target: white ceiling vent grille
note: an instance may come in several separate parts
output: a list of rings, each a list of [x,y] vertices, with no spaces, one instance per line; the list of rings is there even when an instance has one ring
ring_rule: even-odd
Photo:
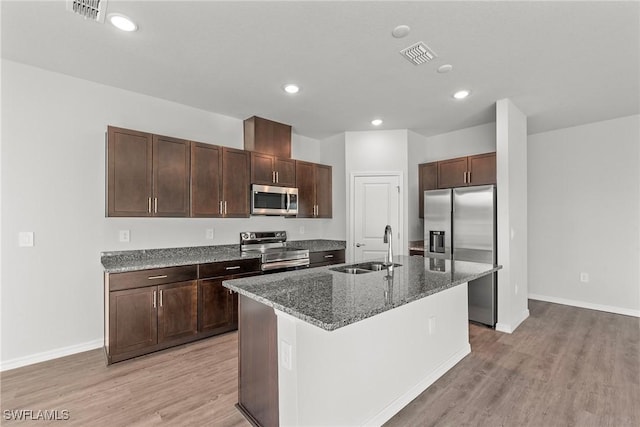
[[[104,23],[107,0],[66,0],[66,9],[87,19],[93,20],[97,22]]]
[[[405,58],[415,65],[419,65],[431,61],[438,56],[426,45],[422,41],[415,44],[404,49],[400,52]]]

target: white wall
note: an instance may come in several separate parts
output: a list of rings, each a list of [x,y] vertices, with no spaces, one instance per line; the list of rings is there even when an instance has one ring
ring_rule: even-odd
[[[246,219],[105,218],[105,133],[107,124],[237,148],[243,147],[243,126],[241,120],[27,66],[10,61],[2,60],[2,215],[1,359],[2,369],[102,345],[103,333],[102,268],[100,262],[100,251],[237,243],[240,230],[283,229],[289,231],[292,239],[321,238],[325,235],[344,239],[344,222],[336,221],[338,226],[334,231],[331,220],[293,219],[258,217]],[[319,162],[320,142],[293,134],[292,153],[304,159]],[[35,247],[18,248],[19,231],[35,231]],[[326,157],[334,162],[334,179],[343,176],[342,163],[338,157]],[[116,240],[120,229],[131,230],[131,242],[127,245]],[[215,228],[215,240],[205,240],[205,228]],[[305,235],[300,234],[300,225],[304,225]],[[334,205],[334,215],[342,208]]]
[[[332,221],[324,220],[319,220],[324,222],[323,237],[331,239],[345,240],[347,235],[347,219],[346,215],[347,197],[346,188],[347,188],[345,172],[346,167],[345,152],[345,134],[343,133],[323,140],[320,143],[322,147],[320,159],[320,163],[332,165],[332,196],[333,216]]]
[[[496,123],[490,123],[429,137],[425,137],[412,131],[408,131],[408,179],[409,187],[407,192],[408,196],[408,240],[423,240],[423,220],[418,217],[418,164],[496,151]]]
[[[527,117],[508,99],[503,99],[496,102],[496,150],[497,154],[496,165],[497,191],[497,229],[498,263],[504,267],[498,271],[498,316],[496,329],[505,332],[512,332],[528,317],[527,284],[527,244],[528,240],[527,221]]]
[[[407,216],[408,202],[407,186],[408,154],[408,130],[382,130],[377,131],[345,132],[345,177],[347,185],[345,202],[346,208],[347,234],[347,259],[351,261],[353,243],[350,236],[349,223],[350,214],[349,203],[351,199],[350,188],[350,177],[352,173],[373,172],[400,172],[402,176],[401,200],[403,201],[402,212],[402,231],[399,237],[399,248],[394,248],[394,254],[408,254],[407,242],[408,222]],[[382,235],[384,230],[380,230]]]
[[[529,291],[532,298],[627,314],[640,317],[640,116],[636,115],[586,125],[531,135],[528,142],[529,220]],[[580,282],[580,272],[589,273],[589,283]]]

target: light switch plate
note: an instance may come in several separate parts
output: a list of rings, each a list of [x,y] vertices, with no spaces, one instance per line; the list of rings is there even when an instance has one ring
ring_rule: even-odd
[[[291,370],[292,368],[292,345],[282,339],[280,342],[280,359],[281,365],[284,369]]]
[[[22,247],[33,247],[34,245],[34,232],[19,232],[19,246]]]
[[[214,229],[212,228],[208,228],[210,229],[206,229],[205,234],[205,238],[208,240],[213,240],[214,238]]]

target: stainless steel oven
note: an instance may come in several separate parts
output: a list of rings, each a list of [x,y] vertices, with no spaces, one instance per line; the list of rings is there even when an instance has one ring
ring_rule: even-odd
[[[272,186],[253,184],[251,194],[251,215],[258,215],[296,216],[298,212],[298,188]]]
[[[285,231],[278,231],[274,232],[244,232],[240,233],[240,247],[242,252],[252,252],[260,254],[261,262],[261,269],[264,273],[300,269],[309,267],[309,250],[305,249],[295,248],[286,246],[286,242],[287,236]]]

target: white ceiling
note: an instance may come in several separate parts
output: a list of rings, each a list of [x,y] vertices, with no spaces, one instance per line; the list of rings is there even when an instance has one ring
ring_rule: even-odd
[[[157,97],[241,119],[256,115],[293,125],[295,133],[319,139],[342,131],[372,130],[371,118],[384,118],[383,129],[412,129],[427,136],[495,121],[495,100],[509,98],[528,115],[529,134],[640,113],[640,2],[527,2],[335,1],[315,2],[123,1],[109,0],[107,13],[120,12],[132,17],[140,27],[136,33],[122,33],[110,25],[88,21],[65,10],[65,1],[2,1],[2,57],[69,75]],[[403,58],[398,51],[422,40],[439,55],[434,61],[416,67]],[[411,26],[411,34],[403,39],[392,38],[391,30],[402,23]],[[282,85],[288,82],[300,83],[302,91],[294,97],[283,92]],[[454,101],[450,95],[459,88],[469,88],[473,94],[464,101]],[[453,72],[437,74],[438,65],[453,64]]]

